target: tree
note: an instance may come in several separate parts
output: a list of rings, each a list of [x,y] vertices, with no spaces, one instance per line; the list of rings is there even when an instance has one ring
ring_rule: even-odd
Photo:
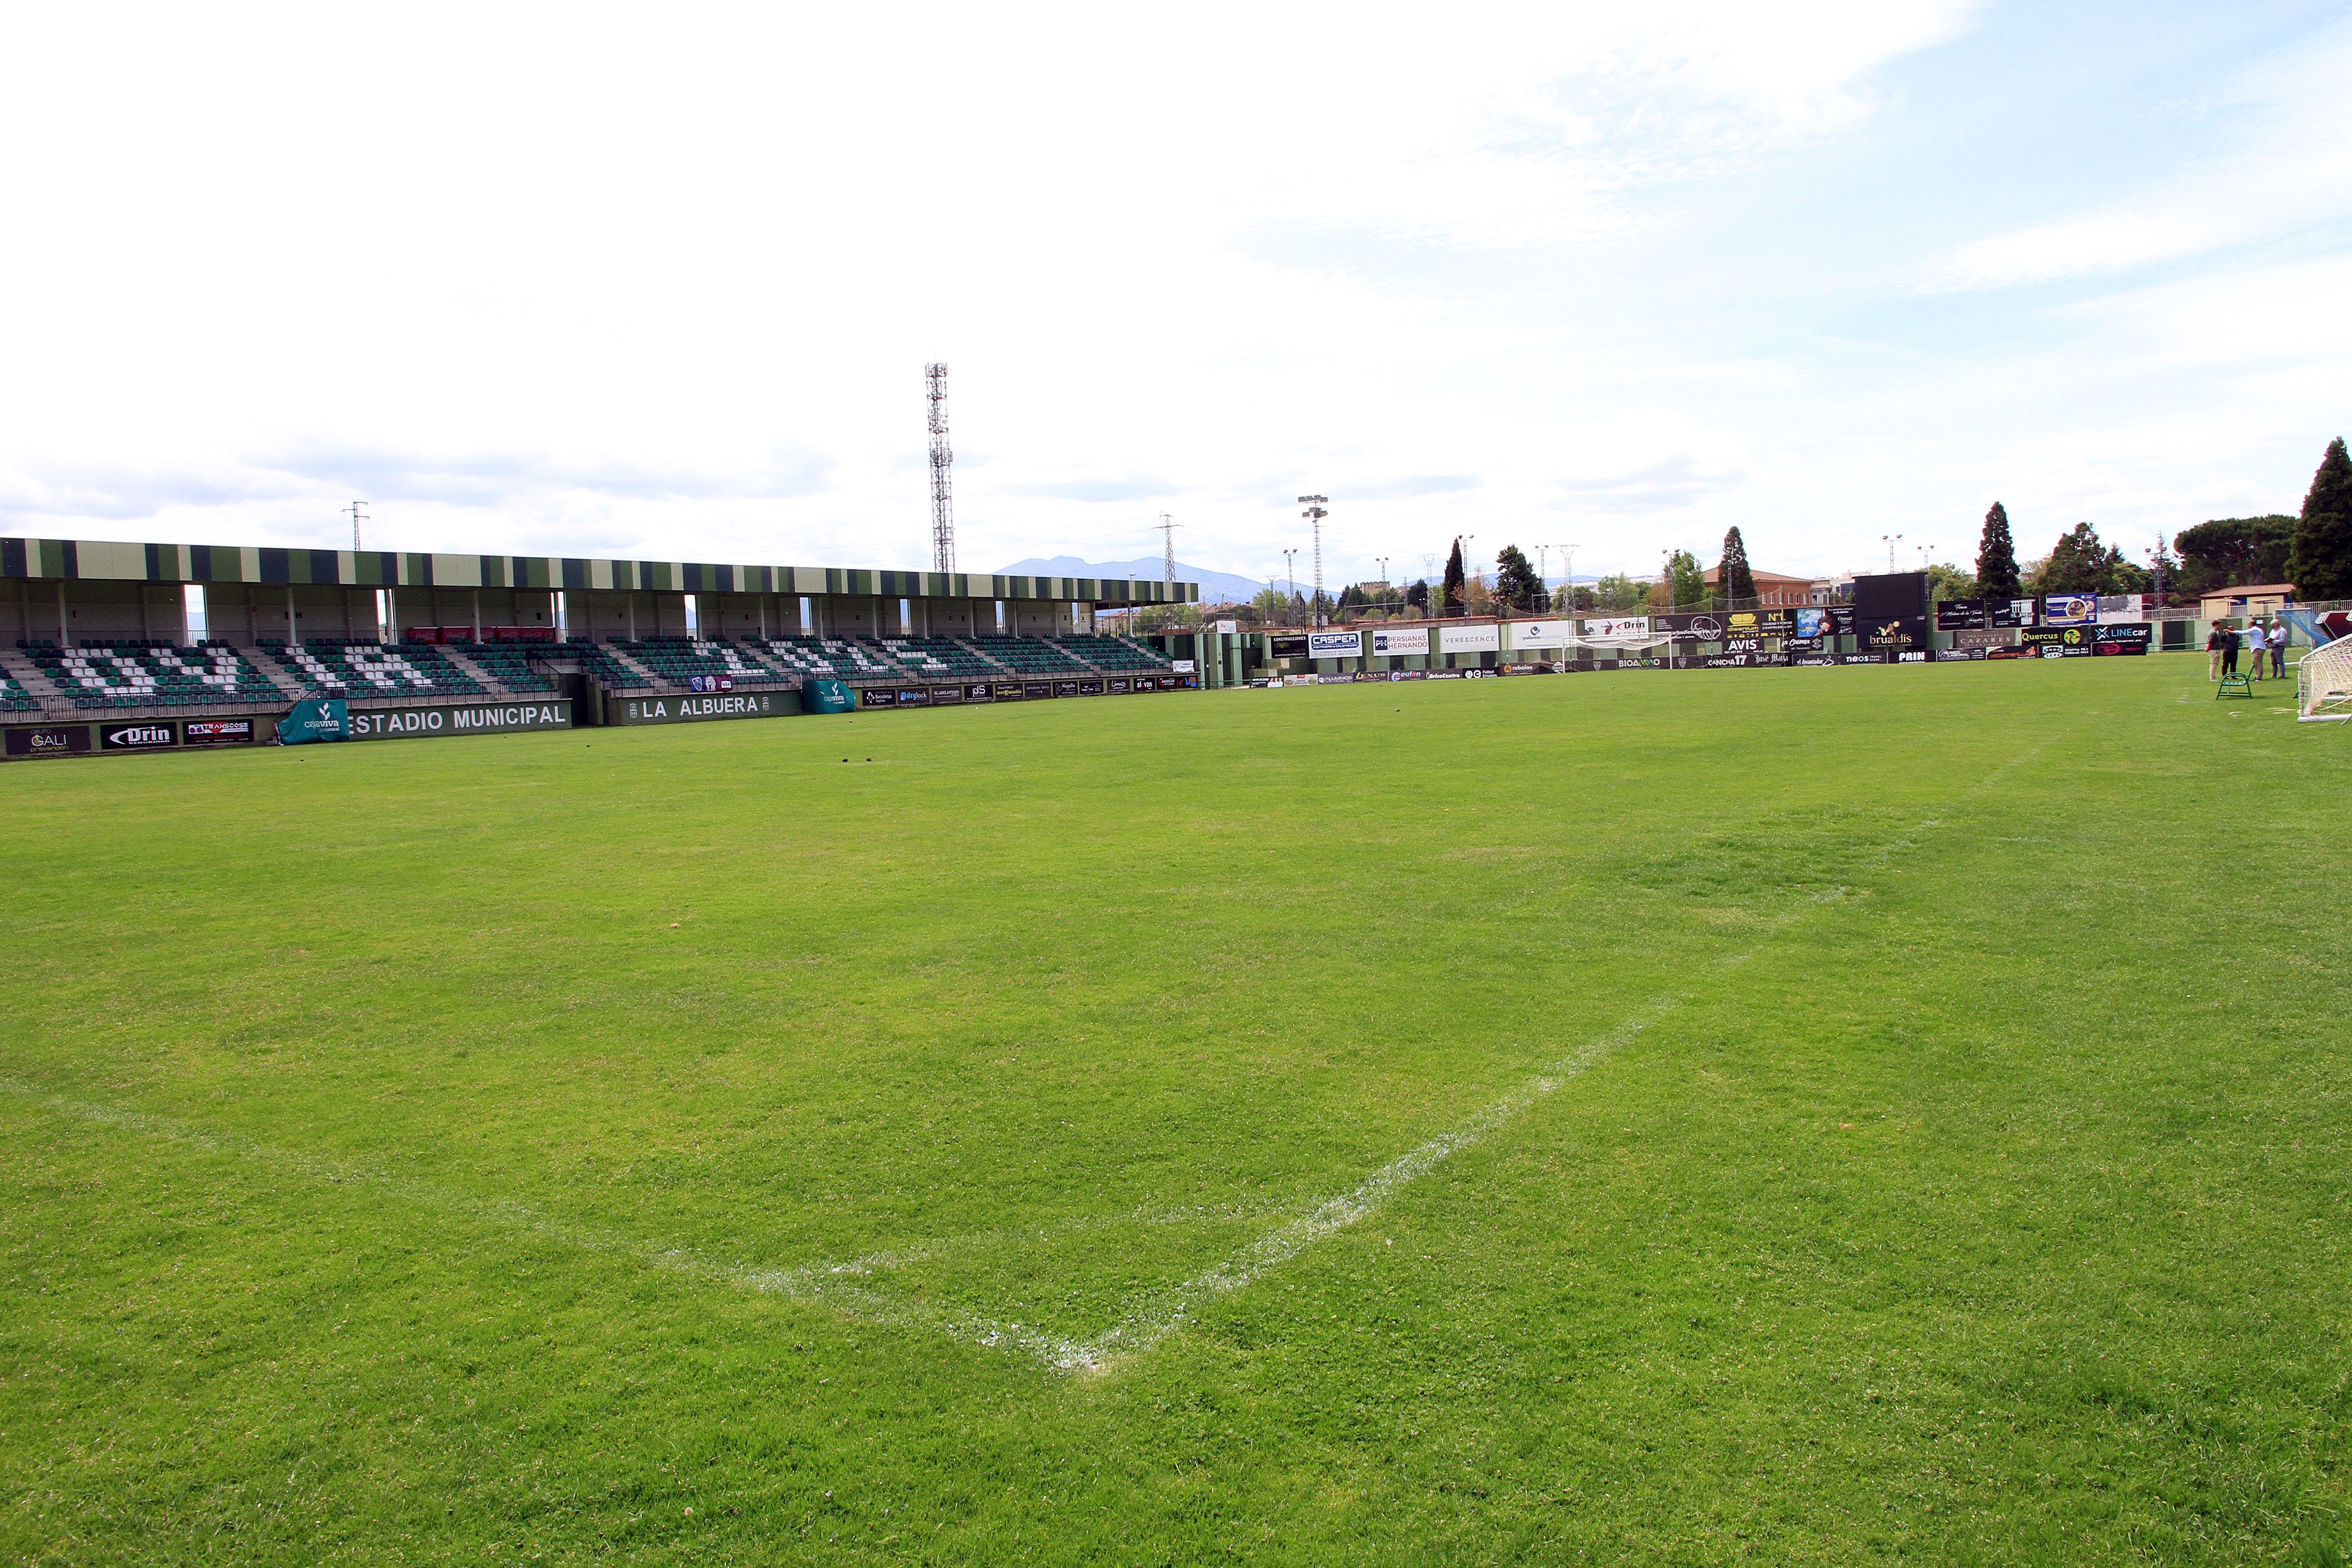
[[[1287,614],[1288,601],[1281,591],[1270,585],[1254,596],[1251,603],[1262,624],[1272,625],[1281,621]]]
[[[1982,596],[1996,599],[2008,599],[2021,596],[2022,589],[2008,516],[2003,504],[1996,500],[1986,514],[1977,562],[1976,576]]]
[[[2348,456],[2345,440],[2340,436],[2329,444],[2305,500],[2292,542],[2287,570],[2301,599],[2313,600],[2352,598],[2352,456]]]
[[[1426,616],[1430,606],[1431,588],[1425,578],[1415,582],[1405,592],[1405,603],[1407,607],[1420,610]]]
[[[1594,604],[1580,607],[1597,608],[1601,611],[1618,613],[1630,611],[1642,605],[1650,597],[1651,590],[1647,583],[1636,581],[1622,573],[1600,577],[1590,591]]]
[[[2074,594],[2115,595],[2147,591],[2150,578],[2147,571],[2126,560],[2119,549],[2103,544],[2094,526],[2085,521],[2062,535],[2049,556],[2033,563],[2025,585],[2036,594]]]
[[[1757,589],[1739,527],[1734,525],[1725,534],[1717,574],[1717,585],[1728,605],[1735,606],[1754,602],[1757,597]]]
[[[1506,544],[1497,554],[1497,575],[1494,592],[1495,600],[1504,610],[1511,612],[1532,612],[1547,607],[1549,600],[1542,583],[1532,565],[1516,545]]]
[[[1936,563],[1927,568],[1931,602],[1937,603],[1958,599],[1973,599],[1980,596],[1979,580],[1957,566],[1948,563]]]
[[[2288,561],[2298,521],[2283,513],[2259,517],[2210,520],[2176,533],[2174,543],[2179,553],[2179,585],[2192,593],[2201,594],[2219,588],[2288,581]]]
[[[1664,578],[1649,589],[1647,596],[1652,606],[1664,609],[1705,607],[1710,601],[1702,569],[1694,555],[1686,551],[1675,551],[1669,556]]]
[[[1443,584],[1443,614],[1450,616],[1464,613],[1465,575],[1460,539],[1454,542],[1444,570]]]

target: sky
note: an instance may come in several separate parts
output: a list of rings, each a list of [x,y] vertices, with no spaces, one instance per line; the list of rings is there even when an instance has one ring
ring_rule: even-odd
[[[1475,562],[1513,542],[1559,575],[1653,572],[1670,548],[1713,562],[1736,524],[1758,568],[1811,574],[1972,559],[1985,509],[2004,502],[2026,557],[2082,520],[2134,555],[2204,518],[2295,510],[2328,438],[2352,428],[2352,6],[1789,1],[1781,5],[716,6],[9,7],[0,40],[0,534],[344,545],[360,500],[370,548],[919,568],[930,561],[923,366],[948,363],[961,569],[1066,553],[1099,561],[1157,553],[1164,514],[1184,561],[1265,579],[1313,542],[1295,497],[1326,495],[1325,581],[1429,574],[1459,534]]]

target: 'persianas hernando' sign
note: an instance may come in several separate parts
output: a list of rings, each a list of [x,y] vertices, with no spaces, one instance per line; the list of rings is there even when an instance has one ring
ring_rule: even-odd
[[[801,711],[798,692],[785,691],[656,696],[632,696],[607,706],[608,722],[622,725],[688,722],[796,714]],[[862,694],[857,706],[870,706]]]
[[[350,740],[418,738],[572,728],[571,702],[567,698],[532,701],[508,701],[373,710],[353,708],[347,713]]]

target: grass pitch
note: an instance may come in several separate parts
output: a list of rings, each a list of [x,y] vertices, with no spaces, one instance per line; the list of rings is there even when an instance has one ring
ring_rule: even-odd
[[[0,1029],[0,1546],[22,1563],[564,1562],[1268,1563],[2323,1561],[2345,1541],[2352,944],[2341,914],[2352,735],[2209,694],[2201,662],[2178,658],[1365,686],[0,768],[7,1000]]]

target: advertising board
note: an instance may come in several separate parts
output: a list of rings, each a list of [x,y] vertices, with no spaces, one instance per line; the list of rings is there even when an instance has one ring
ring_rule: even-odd
[[[1274,658],[1294,658],[1308,657],[1309,638],[1306,634],[1274,634],[1269,636],[1269,654]]]
[[[1190,675],[1196,672],[1196,661],[1190,659],[1171,659],[1171,668],[1175,673]]]
[[[1563,648],[1570,644],[1570,628],[1569,623],[1559,620],[1535,620],[1510,623],[1510,645],[1515,649]]]
[[[2145,656],[2149,652],[2153,638],[2153,624],[2142,622],[2128,624],[2102,624],[2095,630],[2093,649],[2095,656]]]
[[[1841,665],[1858,665],[1879,664],[1890,662],[1889,656],[1883,651],[1847,652],[1834,657]]]
[[[2098,598],[2097,623],[2103,626],[2137,624],[2145,618],[2144,602],[2147,595],[2137,594],[2103,595]]]
[[[2092,637],[2091,630],[2082,626],[2045,626],[2021,630],[2018,637],[2021,645],[2036,648],[2079,647],[2087,649]]]
[[[1219,619],[1213,624],[1214,631],[1222,635],[1235,635],[1239,629],[1239,622],[1234,619]]]
[[[1372,653],[1377,656],[1423,656],[1430,652],[1429,628],[1424,626],[1390,630],[1376,628],[1371,632]]]
[[[1989,625],[1997,628],[2029,628],[2039,626],[2038,601],[2032,598],[2011,598],[1989,600]]]
[[[1335,631],[1313,631],[1307,635],[1308,656],[1317,658],[1360,658],[1363,653],[1363,634],[1357,630]]]
[[[1632,639],[1651,635],[1650,616],[1585,617],[1581,623],[1584,636],[1589,638],[1613,639]]]
[[[674,696],[633,696],[607,707],[607,722],[618,725],[689,722],[796,714],[803,710],[798,693],[787,691]],[[543,702],[536,706],[561,710],[552,722],[541,716],[539,722],[509,726],[513,728],[561,728],[571,722],[567,703]],[[869,689],[856,691],[856,708],[871,707]]]
[[[1925,649],[1930,643],[1927,617],[1921,616],[1857,618],[1855,635],[1862,647],[1870,649]]]
[[[2096,624],[2099,599],[2094,595],[2053,595],[2043,596],[2041,602],[2041,624],[2046,626],[2078,626]]]
[[[348,739],[356,740],[414,738],[458,734],[496,733],[571,728],[572,721],[570,700],[546,699],[533,700],[376,710],[352,710],[348,714]],[[753,698],[674,698],[633,700],[627,706],[666,704],[674,708],[695,702],[747,702]],[[663,721],[633,720],[625,722]]]
[[[1724,635],[1723,617],[1712,612],[1677,612],[1652,616],[1653,629],[1679,641],[1716,641]]]
[[[87,724],[77,725],[17,727],[5,730],[5,755],[14,758],[35,758],[88,754],[91,749],[90,731]]]
[[[177,731],[170,721],[143,721],[103,725],[99,729],[101,750],[111,752],[152,751],[176,747],[179,743]]]
[[[732,677],[724,675],[697,675],[689,678],[688,683],[689,690],[696,693],[720,692],[732,691],[734,683]]]
[[[1491,624],[1481,626],[1450,626],[1440,628],[1440,650],[1445,653],[1496,651],[1499,649],[1499,634],[1497,626]]]
[[[1025,700],[1046,699],[1055,695],[1053,682],[1047,681],[1027,681],[1020,684],[1018,690],[1021,697]],[[1000,696],[1003,692],[1000,687]]]
[[[1793,634],[1795,622],[1794,611],[1774,608],[1726,613],[1722,617],[1727,637],[1737,638],[1782,637]]]
[[[183,724],[183,745],[192,747],[242,744],[252,743],[256,739],[255,721],[248,719],[228,719],[225,720],[191,720]]]
[[[1791,635],[1800,638],[1813,639],[1836,636],[1851,635],[1853,625],[1853,614],[1851,606],[1811,606],[1792,611]]]
[[[1081,679],[1077,683],[1077,690],[1079,695],[1106,695],[1106,687],[1103,679]]]
[[[1980,598],[1942,600],[1936,605],[1935,623],[1937,630],[1949,632],[1981,631],[1989,626],[1989,612],[1986,601]]]
[[[1052,695],[1057,698],[1075,697],[1081,694],[1082,684],[1078,679],[1056,679],[1052,682]]]
[[[1986,628],[1958,631],[1955,635],[1956,647],[1965,649],[1987,649],[2011,645],[2018,639],[2013,630]]]
[[[1936,662],[1953,662],[1981,661],[1985,657],[1985,649],[1981,647],[1973,648],[1955,647],[1950,648],[1934,650],[1933,658]]]

